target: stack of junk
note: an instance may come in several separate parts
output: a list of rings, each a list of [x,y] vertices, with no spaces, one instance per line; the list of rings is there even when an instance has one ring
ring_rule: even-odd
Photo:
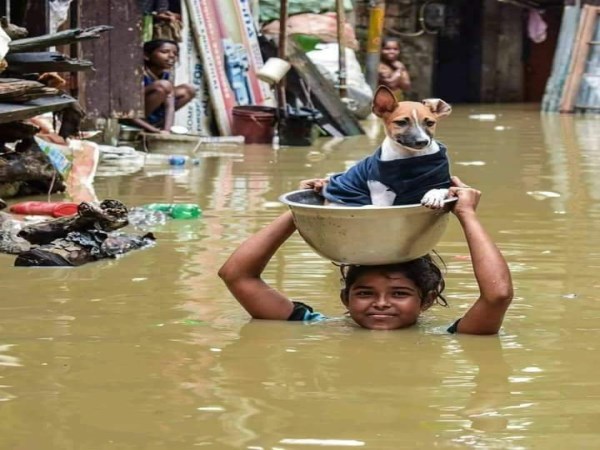
[[[55,51],[44,51],[48,48],[96,38],[112,27],[101,26],[85,29],[72,29],[30,38],[26,29],[13,25],[3,17],[0,30],[0,209],[8,209],[11,213],[0,211],[0,252],[16,255],[15,266],[76,266],[104,258],[113,258],[131,250],[151,245],[155,239],[151,233],[140,236],[115,231],[129,224],[129,212],[126,206],[117,200],[97,201],[91,186],[99,158],[99,146],[84,139],[79,127],[84,113],[75,99],[61,90],[67,83],[58,73],[92,70],[92,63],[86,60],[71,58]],[[66,192],[72,202],[25,202],[8,205],[3,199]],[[61,124],[55,129],[54,123]]]
[[[181,147],[188,135],[191,149],[199,136],[242,137],[246,144],[271,144],[277,136],[281,145],[311,146],[315,138],[322,135],[340,137],[365,134],[359,122],[370,114],[372,91],[365,79],[355,53],[359,46],[352,26],[346,22],[336,0],[262,0],[255,2],[236,0],[200,2],[196,0],[182,0],[177,13],[178,33],[168,33],[170,38],[179,41],[180,57],[174,73],[177,83],[190,83],[196,88],[196,97],[176,113],[172,134],[140,133],[146,151],[157,152],[171,140]],[[150,0],[144,14],[153,25],[143,26],[148,31],[144,41],[164,37],[165,30],[156,24],[156,4]],[[122,125],[121,137],[137,131]],[[345,11],[352,11],[352,2],[344,1]]]

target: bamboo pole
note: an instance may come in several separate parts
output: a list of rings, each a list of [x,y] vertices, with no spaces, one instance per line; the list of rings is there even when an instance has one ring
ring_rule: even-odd
[[[378,67],[379,65],[385,13],[385,0],[370,0],[369,15],[369,22],[365,66],[366,64],[366,81],[373,90],[377,87],[378,79]]]
[[[336,0],[337,35],[338,41],[338,85],[339,95],[342,99],[347,97],[347,93],[346,78],[347,80],[346,67],[345,36],[344,29],[345,21],[344,0]]]
[[[286,49],[287,43],[287,29],[288,7],[288,0],[281,0],[280,7],[280,31],[279,35],[278,58],[285,60],[287,53]],[[277,94],[278,113],[282,111],[285,118],[287,117],[286,82],[286,77],[284,76],[277,85]]]

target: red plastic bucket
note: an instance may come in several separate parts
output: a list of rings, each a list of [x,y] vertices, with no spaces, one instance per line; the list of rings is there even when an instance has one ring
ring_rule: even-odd
[[[272,107],[254,105],[236,106],[233,108],[232,135],[241,135],[245,137],[245,143],[250,144],[254,143],[271,144],[274,133],[276,118],[276,109]]]

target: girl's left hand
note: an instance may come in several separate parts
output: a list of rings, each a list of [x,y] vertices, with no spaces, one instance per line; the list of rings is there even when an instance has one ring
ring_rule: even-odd
[[[481,196],[481,192],[465,184],[458,177],[454,176],[451,179],[452,185],[449,190],[449,196],[454,197],[458,199],[452,211],[456,216],[460,216],[464,213],[471,212],[475,212]]]

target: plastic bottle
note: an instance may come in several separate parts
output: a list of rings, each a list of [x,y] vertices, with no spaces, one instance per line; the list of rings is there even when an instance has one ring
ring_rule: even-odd
[[[192,204],[174,204],[170,212],[171,217],[175,219],[188,219],[197,218],[201,215],[201,211],[198,205]]]
[[[145,164],[168,164],[174,166],[182,166],[189,162],[189,163],[198,164],[199,160],[195,158],[191,158],[186,155],[175,155],[157,154],[149,153],[145,155]]]
[[[195,204],[184,204],[186,203],[178,204],[158,203],[154,203],[143,206],[145,208],[154,211],[159,211],[164,213],[175,219],[185,219],[198,218],[201,214],[201,210],[199,206]]]

